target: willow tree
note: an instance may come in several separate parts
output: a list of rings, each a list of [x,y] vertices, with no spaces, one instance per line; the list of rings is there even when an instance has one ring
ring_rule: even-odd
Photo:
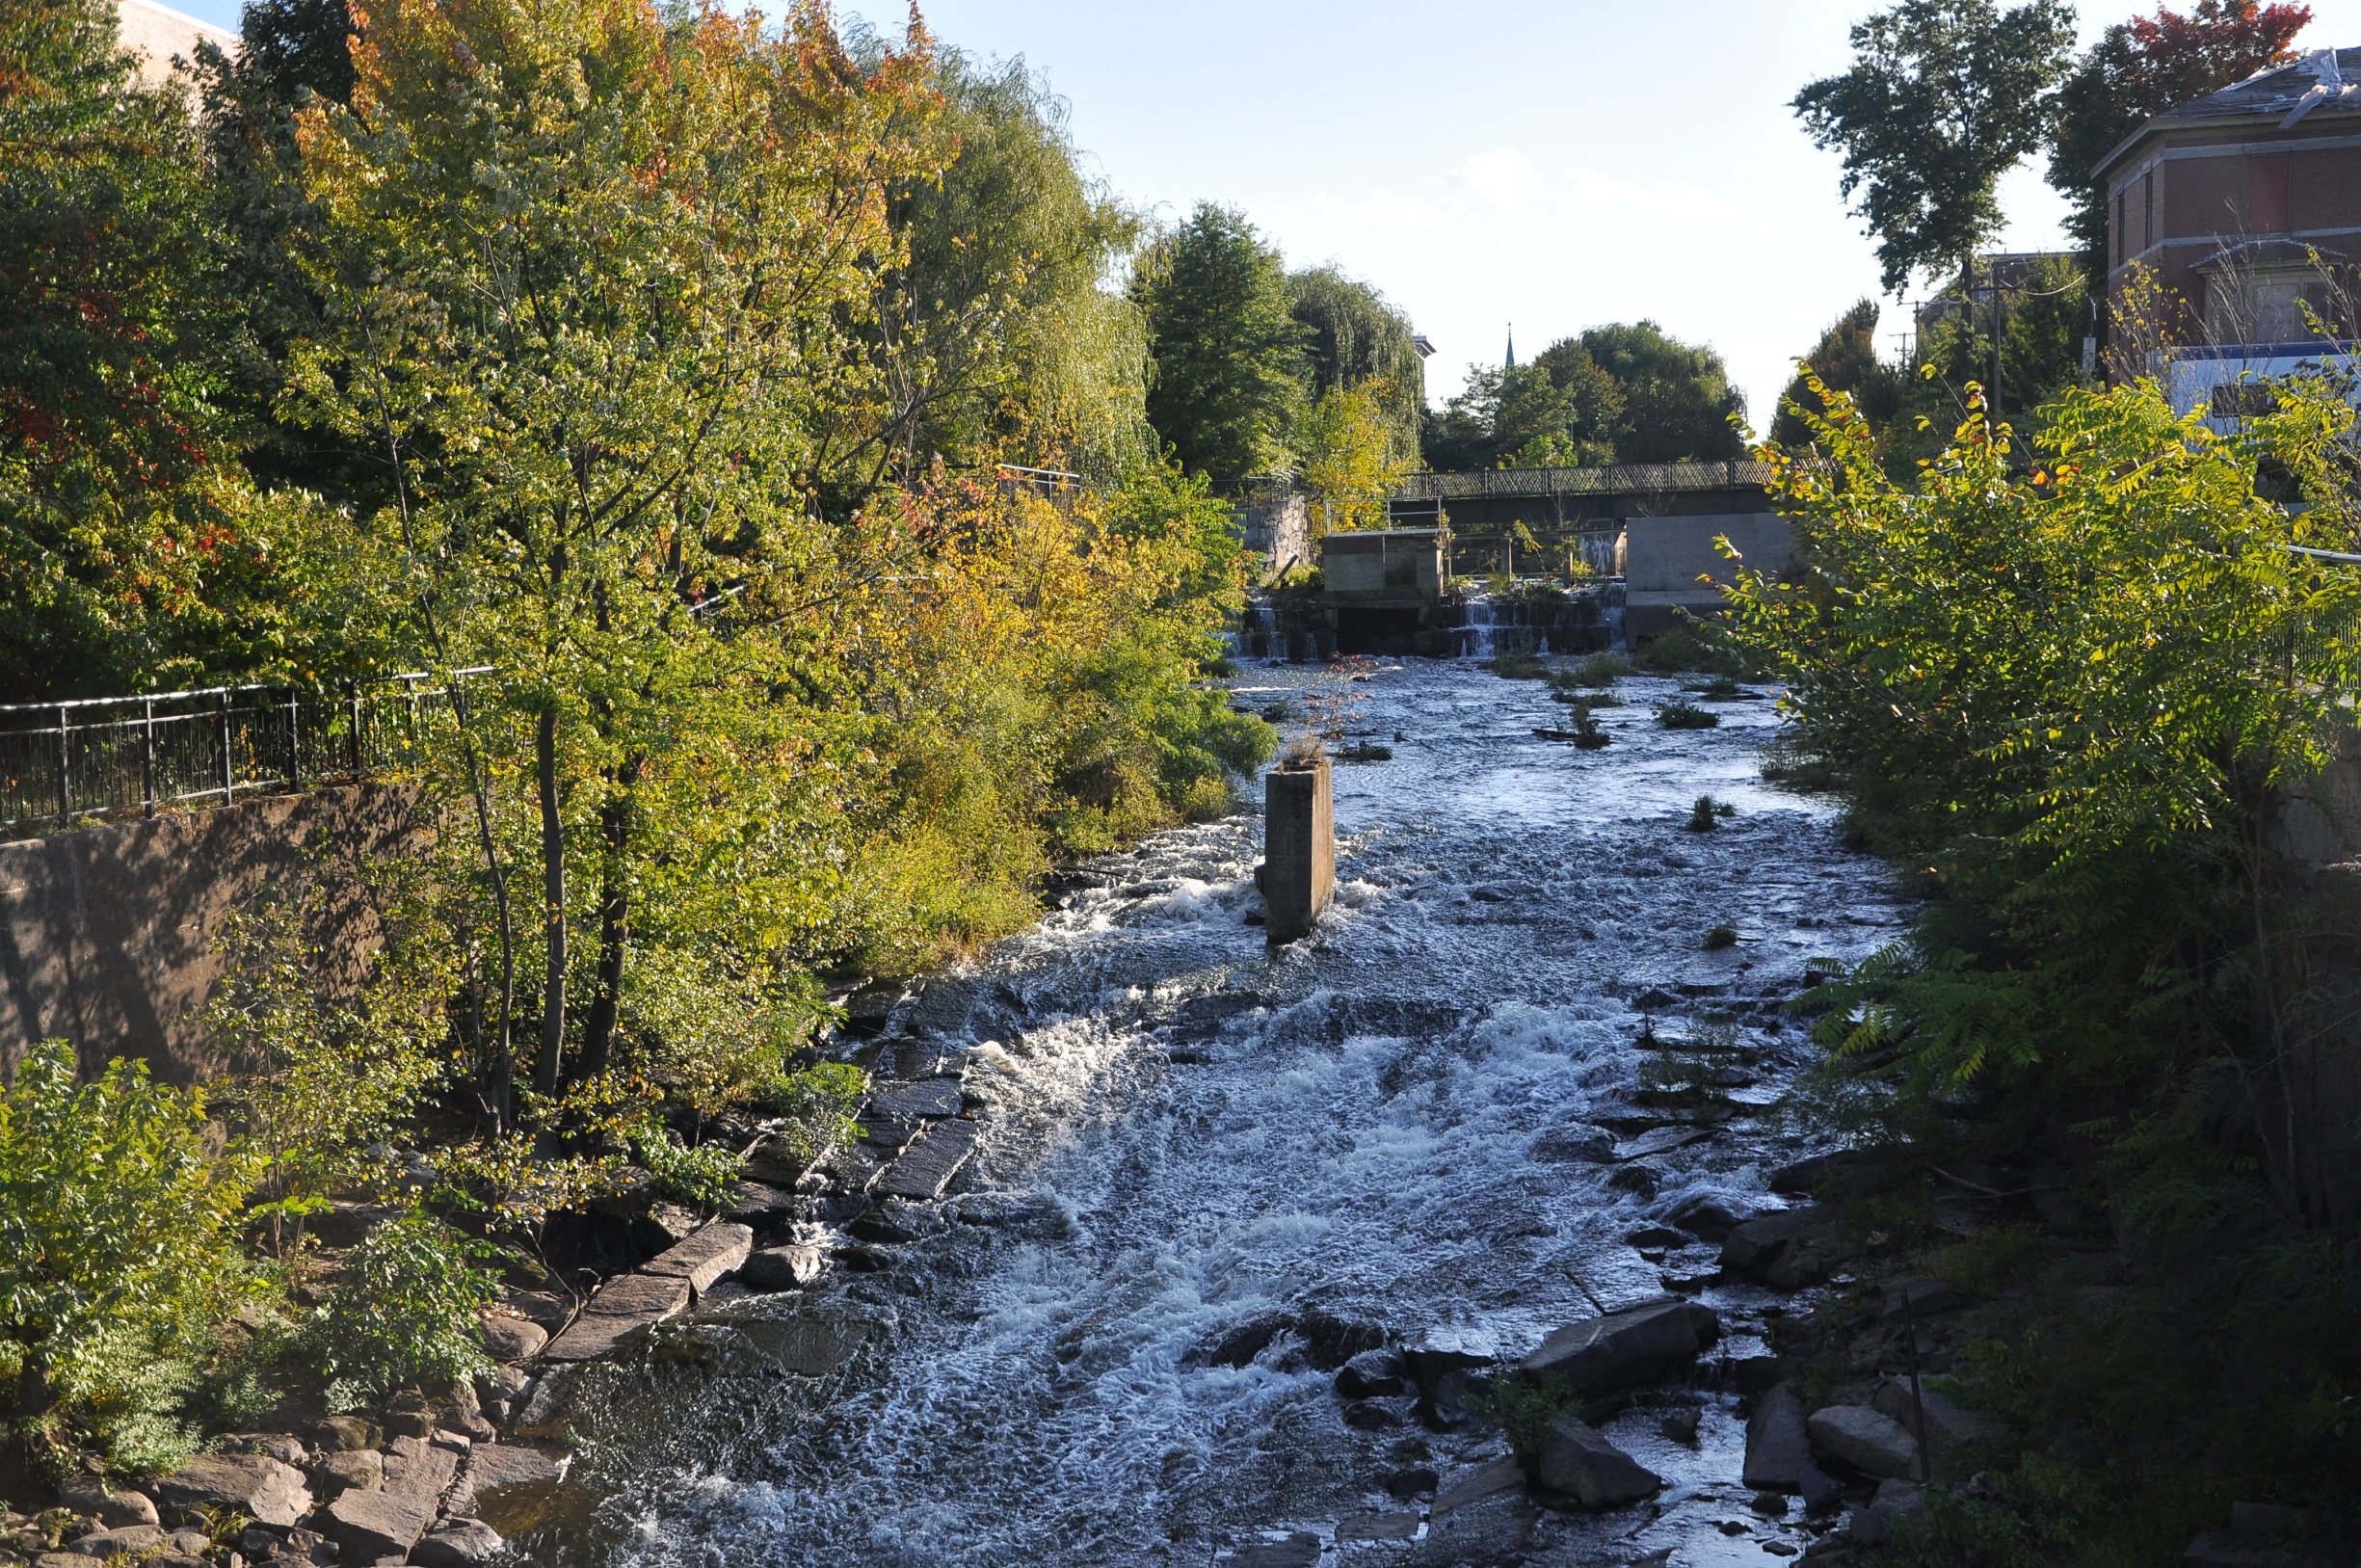
[[[305,416],[370,446],[390,474],[391,498],[372,524],[401,541],[417,634],[441,668],[498,665],[495,681],[451,684],[463,739],[452,755],[480,859],[485,908],[473,963],[488,1098],[505,1114],[523,965],[541,960],[532,1023],[534,1081],[544,1092],[604,1062],[626,991],[625,963],[651,885],[691,873],[742,899],[746,928],[708,925],[672,956],[711,978],[717,1016],[679,1027],[719,1027],[764,984],[762,948],[807,901],[752,894],[803,874],[792,791],[826,771],[793,765],[814,744],[767,695],[794,678],[795,649],[778,637],[727,635],[717,596],[825,572],[828,545],[804,504],[819,423],[853,395],[865,361],[853,339],[896,252],[887,213],[893,186],[928,167],[924,35],[866,62],[854,58],[818,4],[794,5],[776,33],[719,10],[660,13],[652,3],[391,0],[365,17],[350,107],[313,103],[297,130],[307,190],[326,217],[312,277],[326,327],[296,358],[293,405]],[[577,958],[575,924],[596,926],[590,960]],[[527,918],[518,864],[538,872]]]
[[[1306,332],[1305,354],[1309,387],[1313,399],[1366,385],[1378,389],[1388,442],[1387,461],[1407,466],[1418,464],[1425,403],[1423,362],[1410,320],[1372,286],[1331,265],[1296,271],[1286,279],[1291,316]]]

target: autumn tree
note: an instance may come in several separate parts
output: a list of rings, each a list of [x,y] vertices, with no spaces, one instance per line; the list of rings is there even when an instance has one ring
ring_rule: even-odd
[[[1147,412],[1157,435],[1187,469],[1228,480],[1289,467],[1293,460],[1290,434],[1304,396],[1305,332],[1290,312],[1284,263],[1239,212],[1206,202],[1179,226],[1150,242],[1136,260],[1131,291],[1147,321],[1152,367]]]
[[[1393,417],[1394,389],[1383,382],[1365,382],[1321,392],[1299,422],[1298,444],[1302,457],[1300,479],[1313,508],[1313,526],[1318,531],[1384,526],[1387,499],[1398,486],[1409,465],[1395,455],[1398,427]]]
[[[1843,153],[1841,189],[1876,241],[1884,286],[1897,293],[1919,273],[1944,274],[1959,267],[2001,227],[1997,181],[2045,140],[2056,86],[2070,57],[2073,13],[2063,0],[2031,0],[2004,11],[1993,0],[1904,0],[1851,28],[1854,63],[1846,71],[1807,84],[1791,102],[1817,146]]]
[[[2093,277],[2103,272],[2108,240],[2107,201],[2092,173],[2101,159],[2157,112],[2197,100],[2291,57],[2290,44],[2313,15],[2308,5],[2239,0],[2202,0],[2186,15],[2160,5],[2155,13],[2113,24],[2076,63],[2056,92],[2056,121],[2047,178],[2072,203],[2066,228],[2086,254]]]
[[[1391,461],[1416,465],[1425,407],[1423,363],[1409,318],[1373,287],[1331,265],[1296,271],[1287,278],[1290,312],[1307,332],[1305,348],[1310,396],[1315,398],[1364,385],[1382,388]]]
[[[1803,367],[1788,385],[1770,430],[1770,440],[1783,446],[1800,445],[1813,438],[1804,412],[1821,406],[1805,378],[1816,377],[1828,391],[1846,393],[1865,407],[1875,405],[1869,415],[1879,424],[1893,412],[1888,400],[1878,397],[1885,369],[1875,351],[1875,330],[1881,313],[1875,300],[1864,298],[1832,324],[1803,359]]]

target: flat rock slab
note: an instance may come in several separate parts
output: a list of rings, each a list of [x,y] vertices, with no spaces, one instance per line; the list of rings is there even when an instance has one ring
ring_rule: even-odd
[[[465,1455],[459,1449],[438,1441],[407,1436],[394,1438],[385,1450],[379,1491],[426,1505],[431,1515],[456,1477]]]
[[[1921,1479],[1918,1451],[1913,1434],[1895,1419],[1869,1407],[1839,1405],[1812,1413],[1806,1428],[1814,1448],[1864,1474],[1877,1477]]]
[[[452,1513],[482,1520],[497,1531],[511,1535],[522,1533],[544,1522],[554,1500],[564,1470],[553,1457],[528,1446],[505,1443],[478,1446],[468,1458],[464,1475],[449,1502]]]
[[[203,1454],[157,1485],[157,1496],[162,1502],[188,1515],[199,1508],[239,1512],[258,1524],[281,1528],[293,1527],[311,1509],[312,1500],[303,1473],[280,1461],[261,1454]]]
[[[1485,1499],[1509,1492],[1521,1492],[1526,1482],[1523,1466],[1513,1455],[1504,1455],[1484,1464],[1456,1472],[1441,1480],[1431,1510],[1437,1519]]]
[[[954,1120],[936,1124],[921,1139],[892,1163],[876,1183],[874,1190],[881,1195],[918,1200],[935,1200],[972,1154],[981,1132],[974,1123]]]
[[[691,1281],[678,1277],[635,1273],[613,1278],[593,1297],[575,1322],[544,1349],[543,1360],[565,1362],[596,1359],[613,1351],[623,1340],[641,1328],[675,1317],[687,1309],[691,1295]]]
[[[1337,1523],[1336,1533],[1338,1541],[1405,1541],[1415,1538],[1420,1522],[1417,1512],[1379,1512],[1371,1511],[1347,1515]]]
[[[1640,1135],[1614,1147],[1611,1157],[1618,1162],[1627,1162],[1673,1151],[1706,1139],[1712,1135],[1713,1129],[1694,1127],[1665,1127]]]
[[[506,1544],[501,1535],[483,1520],[462,1518],[443,1521],[412,1547],[410,1560],[419,1568],[477,1568],[500,1556]]]
[[[870,1113],[900,1118],[930,1119],[957,1117],[965,1105],[961,1081],[954,1077],[941,1077],[913,1082],[892,1083],[881,1088],[870,1100]]]
[[[658,1255],[642,1268],[643,1273],[686,1279],[694,1291],[700,1295],[742,1265],[753,1249],[754,1232],[746,1225],[725,1221],[711,1224]]]
[[[1742,1479],[1746,1487],[1802,1496],[1808,1505],[1817,1505],[1835,1497],[1839,1488],[1814,1462],[1800,1399],[1791,1388],[1782,1383],[1760,1397],[1748,1422]]]
[[[1308,1532],[1295,1532],[1283,1541],[1255,1543],[1242,1548],[1228,1560],[1232,1568],[1315,1568],[1320,1559],[1322,1548],[1318,1537]]]
[[[487,1313],[482,1319],[482,1338],[486,1353],[496,1363],[504,1364],[529,1359],[546,1345],[550,1334],[541,1324],[527,1317],[504,1313]]]
[[[1719,1338],[1719,1319],[1711,1310],[1694,1302],[1668,1299],[1626,1309],[1557,1330],[1519,1365],[1527,1374],[1557,1379],[1582,1397],[1631,1389],[1685,1372],[1698,1354]]]
[[[753,1253],[739,1269],[739,1280],[754,1289],[768,1291],[785,1290],[810,1285],[824,1273],[827,1263],[825,1253],[818,1246],[797,1243],[768,1248]]]
[[[800,1201],[789,1185],[777,1185],[751,1180],[735,1183],[724,1211],[724,1218],[744,1222],[761,1221],[778,1215],[795,1213]]]
[[[136,1554],[163,1544],[166,1539],[165,1533],[158,1526],[137,1524],[98,1531],[79,1538],[69,1545],[68,1551],[87,1558],[103,1560],[120,1554]]]
[[[352,1491],[341,1495],[323,1511],[320,1531],[338,1546],[342,1562],[374,1563],[385,1560],[404,1561],[436,1516],[433,1503],[378,1492]]]

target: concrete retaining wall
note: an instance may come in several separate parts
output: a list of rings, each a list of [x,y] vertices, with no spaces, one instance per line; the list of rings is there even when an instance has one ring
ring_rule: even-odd
[[[1678,517],[1633,518],[1627,523],[1622,556],[1626,586],[1626,632],[1630,638],[1642,641],[1665,632],[1685,614],[1702,618],[1719,613],[1723,607],[1721,585],[1732,580],[1740,564],[1725,559],[1713,542],[1724,535],[1739,552],[1743,569],[1783,572],[1792,560],[1789,522],[1772,512]]]
[[[60,1036],[75,1043],[87,1071],[119,1054],[144,1058],[161,1077],[183,1083],[210,1076],[221,1065],[204,1039],[202,1010],[216,969],[210,939],[216,923],[237,901],[282,888],[291,895],[302,879],[332,879],[311,938],[331,952],[364,952],[374,942],[375,918],[337,869],[355,857],[395,852],[414,844],[418,830],[413,797],[404,790],[364,785],[257,799],[225,808],[116,823],[0,846],[0,1073],[12,1073],[28,1043]]]

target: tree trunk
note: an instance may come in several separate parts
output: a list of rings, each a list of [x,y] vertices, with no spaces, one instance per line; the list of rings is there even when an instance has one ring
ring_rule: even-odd
[[[540,1051],[535,1062],[535,1083],[544,1094],[554,1094],[559,1086],[567,1004],[568,937],[565,908],[564,842],[556,766],[556,706],[552,701],[543,707],[537,726],[536,752],[544,884],[545,968]]]
[[[583,1043],[576,1066],[577,1076],[590,1078],[606,1070],[609,1063],[629,939],[629,893],[624,878],[624,857],[628,846],[633,808],[631,790],[641,770],[639,758],[627,760],[613,776],[613,793],[600,811],[603,855],[599,946],[595,996],[585,1019]]]

